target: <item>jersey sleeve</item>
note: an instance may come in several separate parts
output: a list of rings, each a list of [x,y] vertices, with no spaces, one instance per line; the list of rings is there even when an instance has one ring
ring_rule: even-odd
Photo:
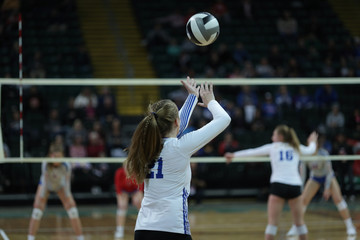
[[[271,148],[273,144],[268,144],[255,148],[243,150],[238,151],[234,152],[234,157],[245,157],[256,156],[269,155],[270,153]]]
[[[300,153],[304,155],[311,155],[315,153],[316,149],[316,144],[314,141],[310,143],[309,146],[300,145]]]
[[[195,131],[186,134],[181,138],[179,140],[179,148],[182,153],[191,155],[201,148],[209,142],[219,134],[230,124],[231,118],[215,99],[209,102],[208,107],[209,111],[213,114],[213,118],[211,121],[201,128]]]
[[[191,116],[193,111],[195,108],[198,101],[198,98],[193,94],[189,94],[182,107],[179,111],[180,123],[179,134],[178,132],[177,138],[180,138],[183,134],[184,131],[187,127]]]

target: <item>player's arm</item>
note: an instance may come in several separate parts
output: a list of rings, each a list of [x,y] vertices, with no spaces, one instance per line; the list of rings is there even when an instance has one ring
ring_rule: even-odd
[[[195,107],[198,101],[198,95],[199,95],[198,91],[199,91],[197,86],[196,88],[196,84],[195,80],[191,79],[188,77],[186,81],[181,81],[184,86],[187,90],[189,94],[183,105],[179,111],[180,125],[179,132],[176,138],[180,138],[187,127],[190,120],[190,118]]]
[[[225,153],[226,162],[229,163],[231,163],[233,158],[236,157],[245,157],[258,156],[262,156],[269,155],[272,147],[272,144],[267,144],[259,147],[243,150],[237,151],[232,153],[230,152]]]

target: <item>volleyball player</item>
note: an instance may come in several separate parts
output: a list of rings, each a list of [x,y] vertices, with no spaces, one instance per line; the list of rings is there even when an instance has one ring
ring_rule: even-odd
[[[79,217],[78,210],[70,189],[71,173],[71,167],[70,163],[52,162],[44,162],[42,165],[42,173],[35,197],[34,206],[29,225],[28,240],[34,240],[39,227],[40,223],[48,198],[50,192],[55,192],[60,199],[70,219],[72,227],[76,235],[76,240],[84,240],[81,223]],[[63,148],[59,146],[51,145],[49,151],[49,156],[53,158],[59,158],[63,157]]]
[[[115,238],[124,238],[124,228],[126,219],[126,215],[128,207],[129,197],[131,197],[132,203],[137,209],[140,209],[142,198],[143,200],[143,183],[139,186],[134,179],[127,178],[125,171],[123,166],[116,171],[115,178],[115,184],[117,195],[117,208],[116,221],[117,225],[115,234]],[[197,103],[198,92],[196,82],[188,77],[186,81],[182,81],[182,83],[188,92],[189,94],[182,107],[179,112],[179,116],[181,120],[180,128],[177,137],[180,138],[189,123],[190,117]]]
[[[343,219],[347,229],[347,233],[350,237],[356,235],[356,229],[353,224],[347,205],[347,204],[343,198],[341,192],[338,182],[335,177],[331,162],[330,160],[321,160],[317,161],[312,161],[307,164],[310,169],[310,176],[305,186],[302,196],[303,211],[305,212],[307,207],[315,195],[319,190],[322,185],[324,186],[323,197],[326,201],[331,197],[337,208],[340,214]],[[323,137],[318,140],[317,149],[315,155],[328,156],[329,154],[326,149],[322,148],[324,138]],[[286,235],[290,236],[297,235],[296,227],[293,225]]]
[[[300,145],[298,138],[294,130],[285,125],[278,125],[273,132],[272,139],[273,143],[264,145],[258,148],[243,150],[232,153],[224,153],[228,163],[230,163],[234,157],[241,157],[265,155],[270,155],[272,172],[270,180],[270,195],[268,201],[268,224],[265,231],[265,240],[273,240],[277,232],[277,228],[282,210],[286,200],[287,200],[291,210],[294,224],[301,240],[307,239],[307,235],[308,231],[304,221],[301,199],[301,188],[302,182],[299,170],[299,159],[300,155],[312,155],[316,150],[317,135],[315,132],[311,133],[308,139],[309,146]]]
[[[149,104],[148,113],[139,124],[133,135],[127,159],[125,161],[125,166],[127,173],[135,178],[138,183],[144,182],[144,198],[137,219],[135,229],[135,240],[143,240],[152,239],[163,240],[191,239],[190,228],[188,218],[188,205],[187,200],[190,190],[191,173],[190,164],[190,157],[193,154],[219,134],[228,126],[231,120],[229,116],[215,99],[213,92],[213,84],[206,83],[201,85],[198,89],[203,102],[199,104],[209,109],[213,116],[213,120],[201,128],[183,135],[181,138],[177,138],[181,122],[175,103],[169,100],[161,100],[153,104]]]

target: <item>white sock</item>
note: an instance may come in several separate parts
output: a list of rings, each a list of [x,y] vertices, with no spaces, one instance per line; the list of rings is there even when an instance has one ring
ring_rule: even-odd
[[[82,235],[76,237],[77,239],[78,240],[84,240],[84,236]]]
[[[116,231],[120,232],[124,232],[124,226],[117,226],[116,229]]]
[[[345,220],[344,219],[345,226],[346,224],[347,229],[355,227],[354,226],[352,222],[352,220],[353,219],[349,218]]]
[[[35,240],[35,236],[30,235],[29,234],[27,239],[30,240]]]

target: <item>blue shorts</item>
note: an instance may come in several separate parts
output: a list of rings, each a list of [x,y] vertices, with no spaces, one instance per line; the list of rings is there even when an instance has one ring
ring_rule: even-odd
[[[326,176],[320,177],[312,176],[311,179],[316,182],[320,184],[320,185],[324,184],[326,180]],[[331,177],[334,177],[334,173],[333,176]]]

